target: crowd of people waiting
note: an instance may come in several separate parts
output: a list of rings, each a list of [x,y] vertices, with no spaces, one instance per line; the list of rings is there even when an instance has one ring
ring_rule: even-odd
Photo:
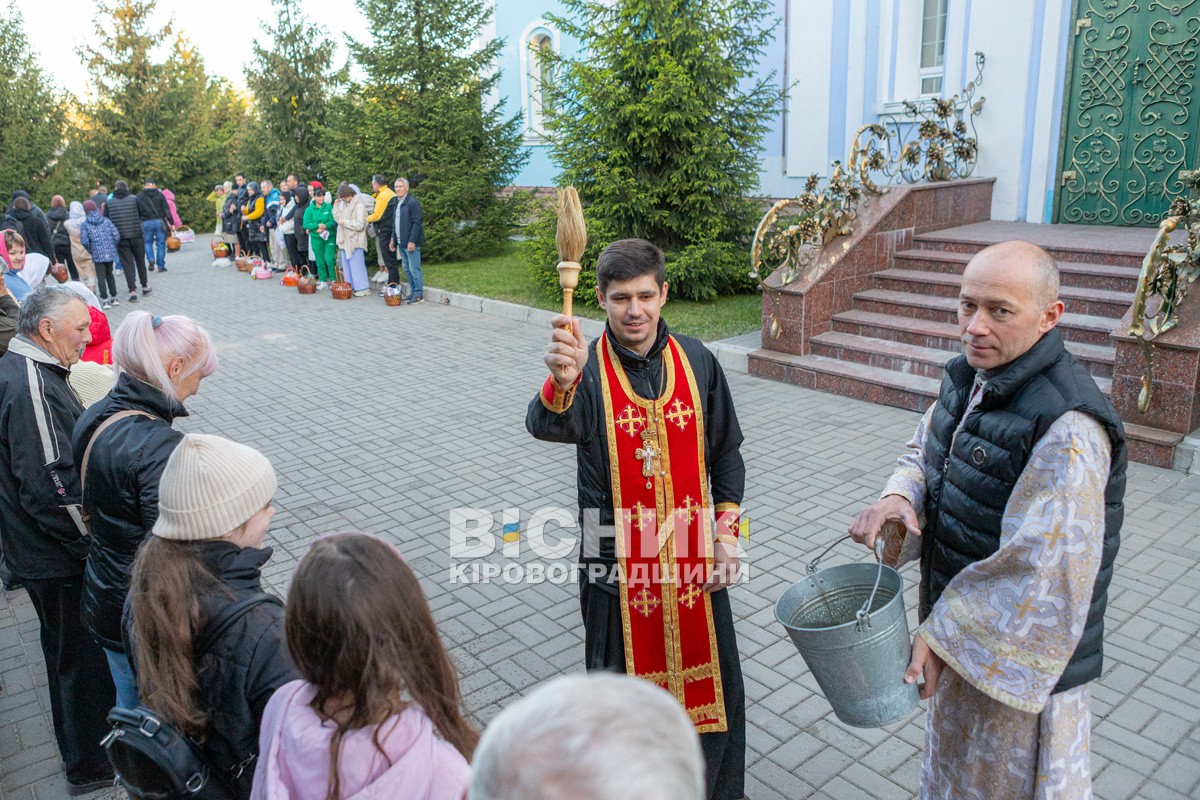
[[[331,194],[319,179],[304,183],[291,173],[276,186],[272,180],[248,181],[242,172],[234,180],[217,185],[207,199],[215,205],[216,223],[215,232],[237,257],[254,256],[278,272],[290,266],[316,276],[319,291],[335,280],[340,269],[357,297],[369,295],[371,281],[405,291],[409,304],[421,303],[424,299],[421,257],[424,235],[422,209],[406,178],[397,178],[390,188],[386,177],[378,173],[372,177],[372,195],[365,194],[354,184],[342,181]],[[366,259],[369,239],[374,239],[378,271],[369,280]],[[387,287],[379,287],[378,295],[385,295]]]
[[[111,193],[101,185],[85,200],[66,201],[61,195],[53,195],[49,211],[42,211],[24,190],[14,190],[10,204],[0,222],[9,256],[5,261],[5,280],[0,297],[9,296],[18,303],[38,285],[52,265],[64,265],[71,280],[82,282],[98,294],[103,310],[120,303],[114,273],[124,273],[130,303],[139,301],[138,286],[143,296],[150,293],[148,270],[166,273],[167,236],[182,226],[176,207],[174,195],[169,189],[159,189],[153,179],[146,179],[142,190],[134,195],[125,181],[117,181]]]
[[[94,328],[97,299],[81,282],[41,285],[24,297],[0,370],[0,561],[5,590],[26,589],[39,620],[55,734],[71,796],[109,786],[118,778],[102,744],[120,710],[153,715],[193,743],[209,773],[201,797],[265,800],[329,800],[376,797],[511,800],[653,797],[665,800],[699,800],[705,793],[704,763],[696,730],[672,695],[640,679],[609,674],[558,678],[506,708],[481,735],[465,707],[454,664],[444,646],[417,576],[395,547],[372,535],[348,531],[319,538],[302,558],[291,580],[287,603],[263,591],[261,574],[273,551],[266,543],[277,485],[275,470],[263,453],[223,437],[173,429],[187,402],[219,368],[210,334],[189,317],[134,311],[110,337]],[[81,381],[81,370],[99,345],[116,373],[99,391]]]

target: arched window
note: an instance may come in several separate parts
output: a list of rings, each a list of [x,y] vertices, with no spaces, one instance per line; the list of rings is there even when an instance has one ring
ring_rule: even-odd
[[[524,35],[521,55],[523,63],[522,80],[524,90],[522,101],[527,139],[540,140],[544,134],[543,119],[549,100],[549,89],[553,80],[553,69],[549,56],[556,51],[556,34],[541,20],[529,27]]]

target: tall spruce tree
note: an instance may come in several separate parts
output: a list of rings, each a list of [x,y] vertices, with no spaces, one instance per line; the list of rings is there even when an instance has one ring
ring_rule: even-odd
[[[503,43],[496,39],[478,46],[479,32],[492,14],[491,3],[484,0],[357,0],[369,24],[374,43],[351,41],[351,54],[366,76],[364,83],[343,94],[332,104],[322,160],[331,179],[366,180],[374,172],[408,177],[423,208],[426,228],[425,254],[434,259],[453,260],[495,253],[510,233],[517,205],[495,193],[510,183],[524,161],[518,117],[505,117],[503,104],[492,101],[499,74],[495,65]]]
[[[757,208],[749,196],[757,191],[761,140],[781,97],[772,72],[767,73],[759,63],[775,23],[769,0],[563,0],[564,14],[551,19],[580,46],[576,57],[552,57],[552,81],[546,86],[550,102],[545,114],[553,158],[560,167],[560,182],[578,187],[590,226],[607,238],[640,237],[665,249],[673,293],[697,300],[749,287],[746,251],[757,219]],[[544,224],[528,255],[546,286],[557,288],[552,251],[553,225]],[[607,242],[593,237],[593,251]]]
[[[0,201],[7,205],[8,193],[13,189],[20,188],[33,192],[44,181],[65,143],[64,137],[67,107],[64,99],[40,67],[30,46],[18,12],[11,3],[0,14],[0,41],[5,42],[5,54],[0,60],[0,180]]]
[[[158,29],[150,28],[150,18],[157,0],[106,0],[97,11],[97,45],[80,50],[89,67],[93,96],[87,110],[89,120],[85,140],[98,169],[107,181],[122,178],[135,180],[148,170],[164,127],[171,122],[164,113],[162,91],[166,76],[162,65],[153,62],[152,51],[161,44],[168,42],[173,30],[170,24]]]
[[[85,108],[82,140],[101,180],[109,184],[118,179],[137,181],[148,177],[175,191],[177,204],[183,219],[207,224],[210,213],[202,200],[213,184],[231,172],[237,157],[235,138],[246,119],[245,108],[228,85],[208,76],[202,59],[184,35],[173,36],[171,23],[155,29],[150,24],[156,0],[108,0],[98,11],[98,46],[84,50],[92,80],[93,94]],[[154,53],[165,50],[165,59],[156,62]]]
[[[254,152],[245,154],[254,167],[272,174],[299,172],[309,177],[320,173],[320,134],[325,123],[330,94],[345,76],[334,68],[325,28],[312,22],[297,8],[294,0],[272,0],[275,25],[266,27],[272,43],[269,49],[255,41],[253,61],[245,68],[246,83],[254,96],[257,129],[253,138]]]

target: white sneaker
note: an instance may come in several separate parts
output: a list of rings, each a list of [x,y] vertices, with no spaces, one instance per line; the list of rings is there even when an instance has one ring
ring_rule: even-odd
[[[366,296],[370,294],[370,290],[364,289],[353,292],[353,296],[357,297],[361,297]]]
[[[317,283],[317,287],[316,287],[318,291],[323,290],[328,286],[327,282],[321,281]]]

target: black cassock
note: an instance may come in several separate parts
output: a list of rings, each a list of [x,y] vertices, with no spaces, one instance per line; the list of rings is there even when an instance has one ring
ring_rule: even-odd
[[[626,671],[615,551],[613,501],[599,362],[596,353],[597,339],[589,347],[589,358],[571,404],[566,410],[558,414],[544,406],[540,393],[530,403],[525,426],[539,440],[576,444],[578,465],[577,481],[582,539],[580,559],[580,601],[585,630],[585,665],[588,670]],[[741,800],[744,795],[745,751],[745,709],[744,690],[728,589],[710,594],[727,721],[727,731],[700,735],[706,766],[709,800]],[[742,503],[746,470],[739,450],[743,439],[726,378],[714,355],[698,339],[675,336],[691,366],[701,399],[705,430],[705,456],[713,506],[723,503]],[[644,399],[658,398],[662,390],[662,355],[668,341],[667,325],[660,320],[656,341],[644,358],[619,345],[609,330],[609,337],[635,392]]]

